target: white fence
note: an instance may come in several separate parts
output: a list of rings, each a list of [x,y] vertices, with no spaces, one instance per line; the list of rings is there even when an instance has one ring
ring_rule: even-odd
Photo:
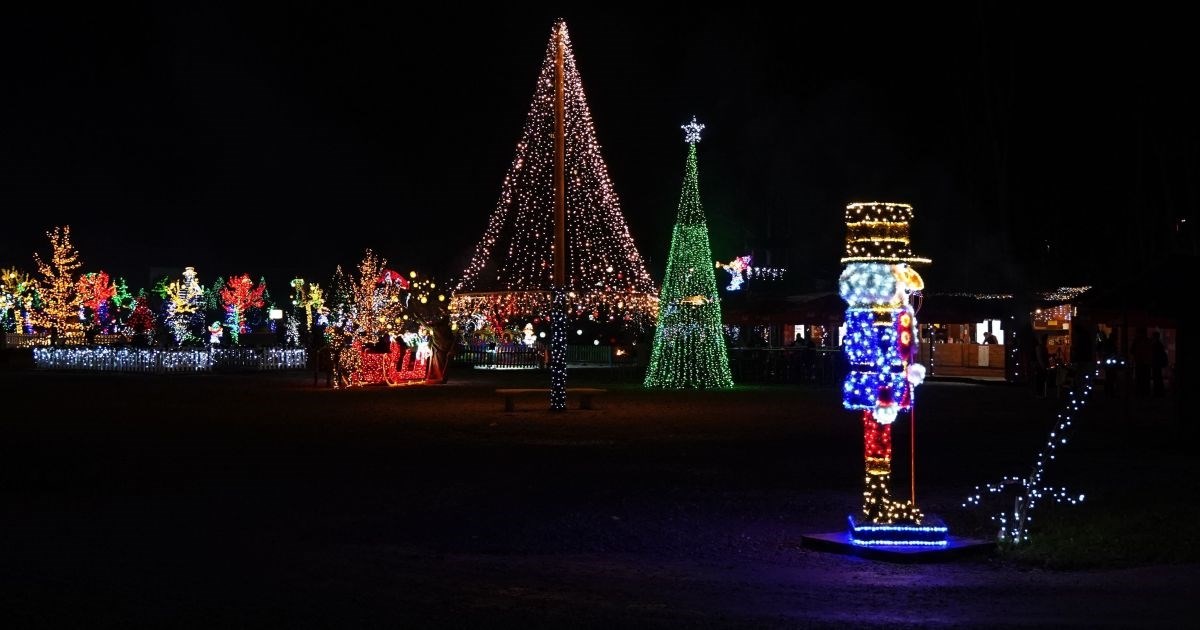
[[[304,369],[307,364],[307,354],[305,349],[299,348],[218,348],[212,350],[213,362],[213,368],[218,369],[227,368],[231,369],[264,371],[277,370]]]
[[[5,348],[25,348],[50,345],[50,335],[15,333],[9,332],[3,333],[4,345]]]
[[[62,346],[105,345],[114,345],[128,341],[124,336],[116,334],[105,334],[95,335],[90,342],[82,333],[70,333],[59,336],[57,345]],[[43,333],[30,334],[8,332],[3,334],[3,348],[27,348],[51,345],[51,335]]]
[[[161,373],[207,372],[222,369],[266,371],[301,369],[306,366],[307,359],[306,350],[286,348],[247,348],[183,349],[166,350],[143,348],[86,347],[82,348],[36,347],[32,350],[36,369]]]

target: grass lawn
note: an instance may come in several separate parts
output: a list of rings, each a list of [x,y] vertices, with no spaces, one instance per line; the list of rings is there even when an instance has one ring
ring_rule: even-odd
[[[0,381],[0,534],[8,545],[0,570],[0,605],[22,622],[119,620],[166,625],[250,624],[343,625],[349,614],[380,623],[403,620],[428,626],[475,624],[788,626],[797,623],[865,625],[847,611],[878,610],[870,619],[890,627],[944,623],[974,625],[1020,609],[1020,625],[1144,619],[1147,611],[1170,616],[1198,561],[1190,433],[1172,422],[1165,401],[1098,400],[1081,415],[1076,436],[1047,472],[1046,482],[1089,495],[1081,507],[1037,509],[1031,546],[948,565],[897,567],[800,549],[800,534],[841,529],[862,494],[862,428],[834,389],[811,386],[744,386],[722,392],[656,392],[580,370],[572,372],[571,385],[607,387],[594,410],[552,414],[537,400],[504,414],[496,387],[544,386],[544,375],[459,372],[447,386],[330,390],[312,387],[308,375],[144,376],[7,372]],[[960,506],[976,484],[1027,471],[1060,403],[1011,386],[930,383],[918,390],[916,468],[918,503],[946,520],[956,535],[992,537],[996,530],[983,513]],[[910,421],[902,419],[895,432],[895,495],[907,495]],[[1027,574],[1030,567],[1102,569],[1094,575]],[[1132,578],[1121,571],[1138,571],[1138,602],[1120,598]],[[899,601],[882,584],[905,584],[905,599]],[[1053,589],[1072,583],[1070,597]]]

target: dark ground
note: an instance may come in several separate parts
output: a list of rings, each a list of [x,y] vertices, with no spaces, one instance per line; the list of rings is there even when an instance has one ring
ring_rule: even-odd
[[[1103,626],[1179,626],[1192,616],[1200,575],[1194,532],[1196,509],[1176,498],[1195,496],[1189,435],[1164,419],[1165,402],[1099,401],[1047,479],[1089,494],[1088,504],[1062,512],[1044,511],[1056,534],[1083,548],[1087,569],[1049,570],[1010,554],[934,564],[896,565],[800,548],[800,534],[840,529],[861,492],[861,428],[832,389],[800,386],[740,387],[733,392],[664,393],[599,381],[612,391],[593,410],[551,415],[539,399],[506,415],[493,387],[535,382],[531,375],[462,373],[448,386],[337,391],[312,389],[307,375],[147,376],[17,372],[0,373],[0,610],[6,627],[54,626],[121,627],[488,627]],[[981,514],[963,509],[959,502],[976,483],[1026,471],[1056,412],[1056,401],[1035,399],[1025,387],[930,383],[921,388],[918,411],[918,500],[927,511],[942,515],[959,535],[990,536],[995,531]],[[907,427],[897,434],[898,460],[908,439]],[[572,384],[594,384],[581,372],[572,372]],[[1087,522],[1109,523],[1089,538]]]

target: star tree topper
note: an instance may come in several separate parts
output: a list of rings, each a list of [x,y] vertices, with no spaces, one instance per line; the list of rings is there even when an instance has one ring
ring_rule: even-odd
[[[700,134],[705,127],[705,125],[698,122],[695,116],[693,116],[692,121],[685,125],[681,126],[685,134],[685,142],[692,144],[698,143],[701,139]]]

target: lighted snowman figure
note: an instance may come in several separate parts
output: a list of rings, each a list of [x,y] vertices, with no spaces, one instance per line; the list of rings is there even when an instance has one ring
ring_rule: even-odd
[[[210,335],[209,342],[212,345],[218,345],[221,343],[221,339],[223,335],[223,326],[219,321],[215,321],[207,328]]]
[[[526,323],[523,330],[523,336],[522,343],[528,347],[532,347],[534,345],[538,338],[531,323]]]
[[[892,499],[890,493],[891,455],[891,427],[901,412],[912,409],[914,388],[924,380],[925,368],[915,361],[918,357],[917,321],[909,297],[924,288],[923,279],[909,264],[929,261],[913,255],[909,249],[908,222],[913,216],[912,207],[905,204],[868,203],[847,205],[846,220],[848,230],[844,271],[839,280],[839,294],[848,304],[845,320],[846,332],[842,345],[850,369],[843,384],[843,404],[846,409],[863,410],[866,470],[863,517],[876,524],[920,523],[924,515],[912,502]]]

